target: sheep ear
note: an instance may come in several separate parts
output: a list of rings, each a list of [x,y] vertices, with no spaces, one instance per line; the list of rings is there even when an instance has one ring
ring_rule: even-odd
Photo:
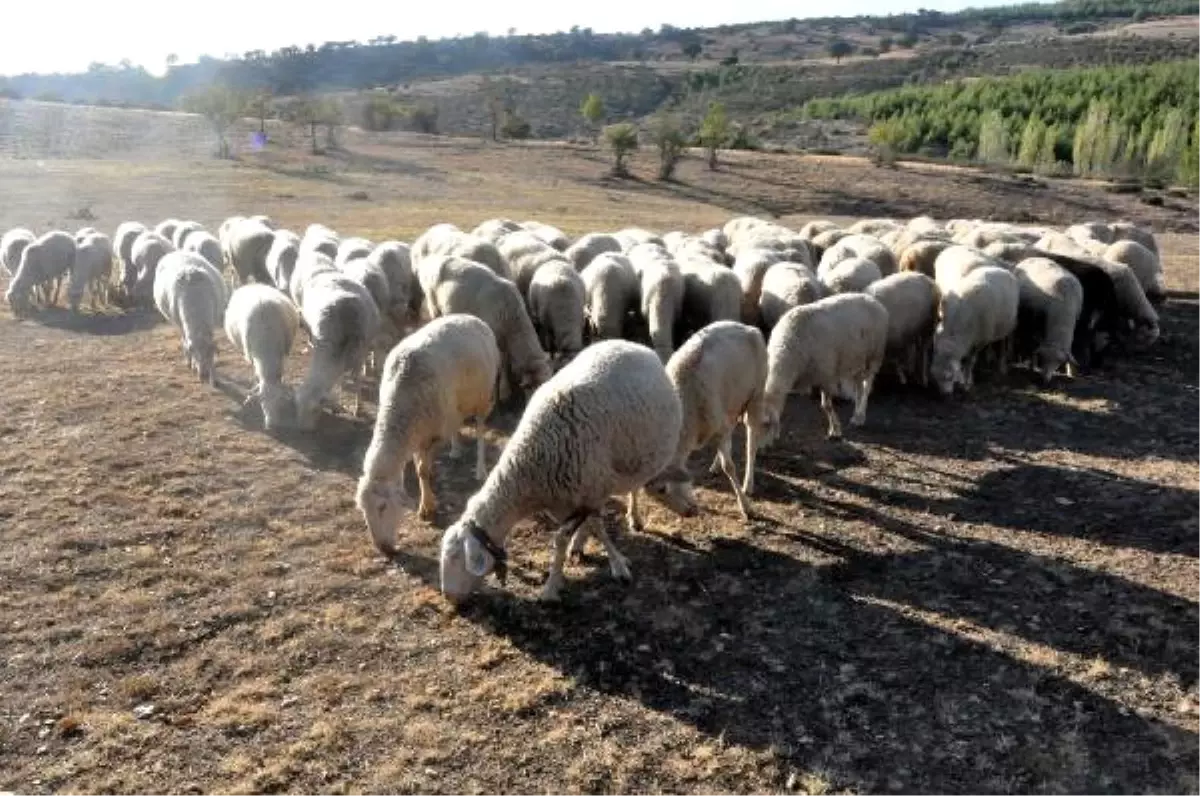
[[[491,563],[491,556],[470,533],[466,533],[463,538],[465,563],[467,571],[475,577],[483,577],[488,573]]]

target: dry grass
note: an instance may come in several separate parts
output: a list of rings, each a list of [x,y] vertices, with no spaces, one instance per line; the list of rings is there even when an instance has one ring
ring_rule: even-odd
[[[1162,237],[1172,288],[1193,292],[1164,308],[1164,338],[1152,351],[1127,354],[1075,381],[1039,391],[1018,374],[983,383],[970,399],[947,403],[882,384],[866,427],[841,444],[824,441],[814,407],[798,398],[787,410],[785,439],[761,456],[759,521],[744,527],[722,479],[704,475],[699,495],[709,514],[684,522],[651,507],[648,533],[621,537],[638,579],[630,588],[612,582],[601,556],[570,568],[562,606],[535,602],[550,556],[546,535],[525,524],[514,534],[509,589],[490,589],[459,615],[436,595],[437,539],[474,487],[468,463],[439,459],[437,522],[405,524],[399,563],[380,562],[351,500],[371,422],[330,415],[314,434],[264,435],[257,414],[240,406],[250,369],[224,346],[219,354],[220,390],[202,386],[179,364],[176,334],[149,315],[43,313],[24,322],[0,312],[0,622],[0,788],[23,792],[245,792],[982,791],[1195,792],[1197,760],[1197,343],[1195,209],[1149,208],[1080,184],[1031,190],[1003,177],[933,170],[878,171],[861,163],[744,156],[716,176],[688,163],[677,186],[604,181],[602,160],[564,147],[483,148],[459,142],[405,139],[352,141],[354,154],[319,160],[274,153],[237,164],[92,161],[0,162],[6,193],[0,224],[47,228],[86,202],[100,227],[176,215],[214,224],[226,213],[264,210],[293,229],[319,219],[349,233],[409,237],[432,221],[538,217],[574,232],[630,225],[703,229],[739,211],[774,208],[791,223],[816,215],[1019,215],[1042,221],[1132,215],[1181,232]],[[502,411],[490,423],[501,439],[517,418]]]

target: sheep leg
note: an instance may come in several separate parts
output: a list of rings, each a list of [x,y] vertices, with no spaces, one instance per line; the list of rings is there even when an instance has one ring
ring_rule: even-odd
[[[604,547],[609,560],[611,575],[619,581],[628,582],[632,580],[632,575],[628,558],[620,552],[603,526],[603,522],[599,522],[597,528],[593,533],[597,537]]]
[[[722,470],[732,486],[738,506],[744,520],[750,520],[751,516],[749,504],[743,492],[737,476],[736,467],[732,457],[732,428],[721,440],[718,447],[717,458]]]
[[[585,510],[580,510],[568,517],[566,522],[556,530],[554,540],[554,551],[549,576],[541,593],[541,600],[546,601],[556,601],[564,581],[563,566],[566,556],[568,544],[591,514]]]
[[[434,518],[436,511],[436,500],[433,489],[432,478],[432,457],[428,451],[414,454],[413,461],[417,474],[420,488],[420,500],[418,516],[423,520],[430,521]]]
[[[487,470],[486,463],[486,444],[484,434],[484,429],[485,425],[483,417],[479,416],[475,418],[476,454],[476,459],[475,474],[476,480],[482,482],[486,477]]]
[[[450,435],[450,457],[456,460],[460,459],[463,453],[463,448],[460,436],[456,428]]]
[[[742,491],[745,496],[752,496],[755,486],[754,475],[757,451],[759,444],[759,428],[757,420],[752,418],[748,414],[742,418],[746,431],[746,446],[745,469]]]
[[[572,535],[568,552],[568,559],[575,562],[581,561],[588,540],[591,534],[587,527],[583,526]]]
[[[842,436],[842,428],[836,412],[836,408],[831,394],[824,389],[820,390],[820,404],[827,417],[829,424],[827,435],[829,439],[840,439]]]
[[[720,452],[718,451],[711,464],[709,469],[709,473],[714,474],[724,471],[721,463]]]
[[[852,426],[860,427],[864,425],[869,396],[872,389],[875,372],[870,372],[857,387],[855,399],[855,409],[850,421]]]
[[[645,527],[641,516],[638,500],[638,489],[635,489],[629,493],[628,499],[627,520],[630,531],[643,532]]]
[[[57,306],[57,300],[61,288],[62,280],[61,276],[55,278],[53,290],[50,300],[51,305]]]

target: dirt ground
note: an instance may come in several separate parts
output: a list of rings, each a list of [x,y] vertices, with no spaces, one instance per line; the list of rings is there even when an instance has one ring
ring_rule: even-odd
[[[707,473],[708,453],[692,459],[706,515],[684,521],[650,506],[646,533],[618,537],[636,573],[632,587],[613,582],[600,551],[570,567],[561,605],[536,602],[551,554],[548,533],[524,522],[511,539],[512,571],[507,590],[490,585],[460,615],[436,591],[438,539],[475,487],[469,459],[438,459],[436,523],[406,522],[397,563],[377,556],[352,498],[372,419],[328,414],[315,433],[264,434],[257,411],[241,408],[251,371],[220,338],[218,389],[198,384],[182,362],[176,333],[149,313],[46,311],[22,321],[0,308],[0,789],[22,792],[1197,792],[1197,522],[1198,366],[1196,200],[1155,207],[1078,182],[1031,187],[1009,177],[907,166],[894,172],[847,159],[735,157],[716,175],[688,161],[675,185],[604,180],[601,156],[557,147],[483,147],[472,143],[350,137],[353,154],[317,159],[271,152],[226,165],[201,159],[0,161],[0,228],[96,225],[110,233],[121,220],[185,217],[213,225],[232,212],[266,212],[292,229],[320,219],[347,234],[408,238],[436,220],[471,225],[486,217],[541,218],[575,233],[624,225],[701,230],[742,212],[775,212],[785,221],[889,214],[1011,218],[1048,223],[1128,216],[1159,230],[1173,297],[1162,310],[1163,337],[1151,350],[1125,352],[1095,371],[1041,390],[1019,372],[983,380],[971,397],[947,401],[881,381],[864,428],[830,443],[814,405],[794,395],[780,442],[760,455],[756,522],[742,523],[726,482]],[[509,408],[489,421],[489,464],[518,416]],[[300,379],[306,360],[296,352],[288,379]]]

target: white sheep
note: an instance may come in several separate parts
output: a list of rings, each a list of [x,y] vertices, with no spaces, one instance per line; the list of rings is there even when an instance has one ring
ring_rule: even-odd
[[[728,247],[729,241],[723,230],[719,228],[712,228],[700,234],[699,238],[708,245],[724,254]]]
[[[272,282],[277,289],[286,293],[290,293],[291,278],[296,266],[300,245],[300,237],[294,232],[287,230],[276,230],[266,261],[266,268]]]
[[[335,266],[340,269],[353,260],[367,257],[371,252],[373,248],[372,242],[364,238],[358,237],[350,237],[340,241],[335,259]]]
[[[1019,300],[1017,334],[1019,340],[1030,339],[1027,348],[1032,348],[1031,357],[1033,367],[1047,384],[1063,365],[1067,366],[1068,375],[1074,376],[1077,364],[1071,353],[1074,333],[1083,305],[1083,288],[1079,280],[1068,271],[1050,259],[1040,257],[1026,258],[1017,264],[1013,272],[1019,286]]]
[[[871,261],[878,267],[881,277],[896,272],[897,268],[895,258],[890,248],[874,237],[861,234],[851,234],[842,238],[822,253],[816,273],[818,277],[824,281],[828,272],[841,261],[851,259],[863,259]]]
[[[908,245],[904,246],[898,258],[898,271],[902,272],[909,271],[921,273],[930,278],[935,278],[935,264],[938,257],[941,253],[953,245],[948,240],[932,238],[922,238]]]
[[[534,275],[540,267],[552,262],[568,262],[563,254],[530,232],[522,230],[508,234],[497,243],[496,247],[505,261],[507,275],[517,286],[521,297],[528,297],[529,287]]]
[[[472,235],[494,244],[506,235],[517,231],[521,231],[525,228],[517,222],[506,218],[495,218],[483,221],[471,231]]]
[[[336,232],[328,227],[321,224],[314,223],[307,227],[301,238],[298,256],[314,252],[323,254],[332,260],[336,258],[340,240]]]
[[[554,554],[542,598],[556,600],[564,581],[562,569],[568,546],[586,540],[585,521],[598,514],[612,494],[629,494],[629,524],[642,527],[636,492],[667,465],[678,444],[682,420],[680,400],[661,362],[645,347],[625,341],[607,340],[590,346],[534,393],[516,428],[482,488],[469,499],[460,519],[443,533],[440,557],[441,592],[455,604],[469,596],[488,573],[494,570],[503,583],[506,572],[506,542],[515,523],[544,512],[562,523],[554,536]],[[628,560],[621,554],[599,522],[593,532],[607,550],[612,575],[624,581],[631,577]]]
[[[806,394],[813,387],[819,388],[821,405],[828,419],[828,436],[832,439],[840,438],[843,431],[832,399],[842,381],[852,382],[855,404],[851,424],[858,427],[865,423],[868,401],[874,380],[885,358],[888,330],[888,312],[879,301],[865,294],[847,293],[828,297],[788,310],[772,330],[768,344],[769,368],[765,391],[762,445],[771,444],[779,436],[784,406],[788,393],[794,389]]]
[[[376,548],[387,557],[396,554],[396,527],[409,505],[404,483],[404,466],[411,458],[420,484],[419,518],[432,520],[437,509],[433,483],[434,447],[439,443],[455,440],[466,419],[473,418],[476,441],[475,478],[482,482],[486,476],[484,426],[495,404],[494,388],[499,368],[500,353],[492,331],[481,319],[459,314],[436,319],[400,342],[387,356],[380,384],[378,413],[356,492],[356,504],[364,517]]]
[[[1150,230],[1131,223],[1118,221],[1111,225],[1113,236],[1113,243],[1123,240],[1132,241],[1138,243],[1152,252],[1156,257],[1160,255],[1158,244],[1153,234]]]
[[[1147,297],[1135,272],[1128,265],[1101,258],[1094,258],[1088,261],[1100,265],[1111,279],[1115,290],[1120,313],[1126,325],[1132,328],[1135,343],[1142,346],[1148,346],[1157,340],[1160,332],[1159,317]]]
[[[678,260],[684,288],[681,315],[683,334],[689,334],[714,322],[740,320],[742,309],[742,291],[737,275],[726,266],[717,264],[710,259],[688,252],[685,248],[683,257]]]
[[[185,250],[196,251],[196,249],[185,247],[187,240],[192,234],[204,231],[204,227],[197,222],[191,221],[181,221],[175,228],[170,238],[173,244],[177,250]],[[213,263],[209,260],[210,264],[212,264],[220,270],[220,263]]]
[[[614,252],[606,252],[594,258],[580,273],[585,289],[585,310],[588,327],[594,340],[617,339],[622,337],[627,316],[639,308],[639,287],[637,275],[627,257]]]
[[[248,218],[235,223],[228,231],[226,246],[229,261],[241,285],[253,281],[266,284],[273,284],[270,274],[267,269],[267,258],[275,239],[275,231],[258,219]]]
[[[304,293],[307,286],[317,275],[324,273],[340,273],[335,266],[332,258],[320,251],[312,250],[306,253],[298,254],[295,266],[292,272],[288,287],[288,292],[297,307],[303,307]]]
[[[98,299],[107,303],[113,263],[113,251],[111,239],[102,233],[96,232],[77,240],[75,258],[71,269],[67,295],[71,311],[77,313],[86,288],[90,295],[90,306],[94,311]]]
[[[120,266],[119,283],[127,288],[131,288],[136,282],[137,270],[132,257],[132,250],[137,239],[147,228],[138,221],[124,222],[118,226],[113,239],[114,248]]]
[[[138,236],[131,250],[131,258],[134,266],[133,283],[125,282],[124,286],[127,294],[140,302],[153,298],[156,270],[160,262],[166,255],[175,251],[172,243],[165,236],[153,231],[147,231]],[[130,276],[126,272],[125,280]]]
[[[173,241],[175,231],[182,222],[178,219],[171,218],[162,221],[152,230],[163,237],[174,245]]]
[[[21,255],[27,245],[33,242],[37,238],[32,231],[22,228],[14,228],[5,233],[0,240],[0,273],[10,277],[14,275],[20,263]]]
[[[842,240],[850,236],[850,233],[843,229],[837,228],[826,230],[817,234],[810,242],[818,258],[823,257],[824,253]]]
[[[495,274],[504,278],[509,278],[510,274],[505,258],[497,247],[488,241],[465,232],[451,223],[440,223],[429,228],[413,242],[411,249],[412,265],[419,269],[421,261],[434,255],[454,256],[480,263],[492,270]]]
[[[739,280],[742,296],[742,307],[741,318],[743,322],[752,325],[758,325],[763,322],[760,314],[762,281],[768,271],[774,264],[786,261],[786,256],[782,252],[772,249],[753,248],[740,250],[734,260],[732,270]]]
[[[1161,262],[1155,252],[1135,240],[1122,239],[1115,242],[1106,248],[1101,257],[1105,260],[1126,265],[1133,271],[1147,298],[1153,304],[1157,305],[1165,302],[1167,294]]]
[[[767,269],[761,282],[756,315],[763,327],[769,331],[775,327],[784,314],[793,308],[817,301],[826,295],[824,287],[809,268],[801,264],[786,262],[780,262],[772,265]]]
[[[524,390],[532,390],[550,378],[552,371],[548,356],[541,346],[524,302],[511,281],[498,276],[485,266],[459,257],[436,255],[424,258],[418,267],[418,276],[430,316],[435,318],[454,313],[464,313],[483,319],[493,331],[503,358],[499,379],[501,400],[507,400],[511,381]]]
[[[932,278],[915,271],[901,271],[871,283],[864,292],[876,299],[888,310],[888,336],[886,358],[895,364],[901,383],[906,383],[908,373],[915,372],[924,387],[928,382],[928,360],[933,334],[937,324],[940,292]]]
[[[253,368],[255,373],[255,384],[246,399],[246,404],[258,403],[262,410],[265,429],[272,430],[286,426],[291,420],[289,414],[294,407],[294,397],[283,381],[285,362],[292,348],[299,326],[299,317],[295,306],[285,294],[274,287],[256,283],[237,287],[230,297],[224,313],[224,331],[230,342]]]
[[[323,270],[311,276],[304,285],[300,315],[309,333],[312,346],[312,355],[304,381],[295,392],[295,413],[298,425],[303,429],[312,429],[316,423],[320,405],[343,376],[349,375],[354,387],[354,416],[360,415],[363,387],[359,375],[371,345],[379,333],[380,316],[376,303],[364,287],[340,272]]]
[[[846,230],[853,235],[863,235],[878,238],[885,233],[903,228],[902,224],[893,219],[882,218],[862,219],[851,224]]]
[[[812,241],[820,234],[825,232],[838,230],[841,228],[835,223],[824,219],[810,221],[804,224],[798,232],[799,236],[807,240]]]
[[[603,233],[589,233],[579,238],[564,252],[564,256],[573,264],[577,271],[581,271],[597,256],[604,253],[623,253],[622,243],[614,235]]]
[[[939,276],[937,283],[942,295],[939,311],[940,321],[935,331],[930,372],[941,393],[949,396],[957,384],[969,391],[973,385],[976,359],[982,348],[998,343],[1004,344],[1014,332],[1018,316],[1020,290],[1016,277],[1004,268],[991,265],[982,265],[963,272],[953,279],[940,271],[941,258],[939,258]],[[1002,370],[1006,359],[1002,353],[1001,358]]]
[[[15,273],[6,291],[5,298],[15,313],[21,314],[29,310],[31,305],[30,293],[37,287],[45,291],[47,303],[55,305],[63,276],[70,273],[73,266],[76,250],[76,240],[68,233],[61,231],[52,231],[41,236],[24,247]]]
[[[381,309],[387,314],[396,330],[402,334],[417,322],[418,315],[416,311],[420,306],[421,295],[412,266],[409,244],[397,241],[384,241],[377,245],[366,259],[369,264],[380,269],[387,279],[390,305]]]
[[[678,265],[662,247],[654,244],[642,244],[632,248],[627,255],[638,279],[640,288],[641,313],[647,324],[651,344],[663,363],[667,362],[674,350],[674,327],[679,321],[683,306],[684,294],[683,278]]]
[[[562,259],[549,262],[537,270],[530,283],[528,293],[528,305],[531,318],[538,332],[544,349],[558,365],[566,363],[583,349],[584,311],[586,300],[586,288],[582,278],[567,261]]]
[[[721,321],[707,326],[688,339],[672,356],[665,368],[680,398],[682,413],[681,431],[674,456],[666,468],[645,485],[647,495],[683,516],[693,516],[698,510],[686,461],[693,452],[715,442],[717,446],[716,465],[730,481],[743,519],[750,520],[751,512],[747,496],[753,494],[755,460],[763,414],[763,402],[768,366],[766,342],[758,329],[735,321]],[[746,430],[746,459],[744,481],[740,485],[732,455],[732,437],[739,419]]]
[[[161,315],[179,330],[185,360],[190,368],[195,370],[200,380],[215,386],[215,330],[221,326],[225,307],[226,287],[221,274],[201,256],[193,252],[172,251],[164,255],[154,271],[153,291],[154,301]]]
[[[856,257],[840,260],[826,270],[819,278],[829,294],[851,292],[864,292],[869,285],[884,277],[875,261],[863,258]]]
[[[976,249],[959,245],[951,245],[938,254],[934,262],[933,276],[939,288],[944,292],[972,270],[984,267],[1001,267],[1009,271],[1012,266],[1003,261],[995,259]]]
[[[569,246],[571,242],[569,237],[559,229],[548,224],[534,220],[521,222],[520,227],[532,233],[549,245],[561,252],[565,251]]]
[[[621,243],[622,249],[627,255],[632,248],[639,245],[648,244],[663,245],[662,237],[651,231],[640,228],[627,228],[614,233],[613,236]]]
[[[203,230],[193,230],[183,237],[183,243],[182,250],[191,251],[201,255],[220,272],[223,268],[223,255],[219,240],[213,235]]]

